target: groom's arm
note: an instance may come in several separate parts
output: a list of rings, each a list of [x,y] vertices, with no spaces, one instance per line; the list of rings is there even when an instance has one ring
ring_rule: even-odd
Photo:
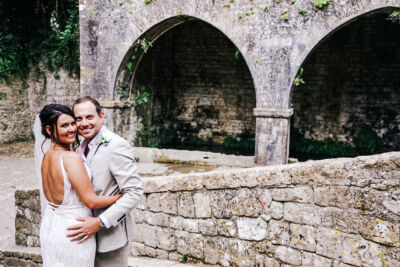
[[[112,156],[109,162],[109,168],[118,185],[120,190],[123,195],[121,199],[120,199],[101,214],[100,217],[106,225],[107,227],[115,226],[136,206],[143,196],[143,191],[141,179],[138,174],[137,166],[134,159],[133,150],[127,141],[124,140],[119,142],[117,146],[113,148]]]
[[[79,243],[84,241],[101,229],[101,223],[100,218],[103,218],[103,222],[107,228],[117,225],[124,216],[132,210],[142,198],[143,194],[142,183],[138,173],[136,164],[134,160],[133,149],[125,139],[116,145],[113,149],[111,158],[109,162],[109,167],[112,174],[114,176],[123,196],[123,197],[111,206],[98,217],[86,217],[78,218],[76,219],[82,223],[66,228],[69,232],[66,237],[72,237],[71,241],[78,241]]]

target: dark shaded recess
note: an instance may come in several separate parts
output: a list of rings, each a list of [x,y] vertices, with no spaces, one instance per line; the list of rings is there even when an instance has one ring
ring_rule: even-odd
[[[294,88],[292,102],[294,106],[294,117],[292,121],[290,155],[302,160],[373,154],[388,151],[400,150],[400,104],[400,24],[387,20],[391,10],[382,10],[378,13],[365,15],[340,29],[325,40],[309,57],[303,65],[305,85]],[[312,137],[307,139],[306,132]]]
[[[148,126],[153,141],[157,147],[213,151],[234,154],[254,155],[255,118],[253,118],[252,111],[255,106],[255,91],[251,75],[246,63],[241,55],[235,58],[236,46],[218,30],[210,25],[198,20],[187,22],[173,28],[157,39],[141,60],[133,81],[133,87],[136,92],[148,91],[151,95],[150,103],[137,107],[137,113]],[[232,136],[238,140],[235,144],[219,144],[215,141],[220,137]],[[225,126],[231,121],[240,121],[242,128],[237,133]],[[198,133],[203,129],[211,129],[212,136],[206,140],[198,139]],[[241,144],[245,138],[247,143]]]

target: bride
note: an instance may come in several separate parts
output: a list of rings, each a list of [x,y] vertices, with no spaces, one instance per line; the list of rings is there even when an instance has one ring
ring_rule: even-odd
[[[106,207],[116,202],[122,195],[106,196],[98,196],[94,191],[90,178],[90,171],[83,162],[79,154],[72,151],[72,145],[77,144],[77,128],[72,110],[66,106],[58,104],[51,104],[46,106],[40,111],[41,132],[45,138],[51,140],[50,149],[44,154],[41,166],[41,171],[43,196],[46,203],[40,229],[40,238],[43,263],[43,267],[56,267],[94,266],[94,262],[96,247],[95,237],[84,238],[82,243],[72,242],[67,236],[67,227],[78,224],[77,217],[91,216],[91,209]]]

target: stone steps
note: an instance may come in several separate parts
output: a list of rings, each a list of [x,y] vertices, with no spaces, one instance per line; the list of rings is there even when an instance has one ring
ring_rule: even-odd
[[[6,246],[0,247],[0,267],[9,267],[13,266],[18,267],[42,267],[42,260],[39,247],[27,247],[15,245],[8,245]],[[142,257],[138,257],[128,256],[128,267],[191,267],[205,267],[211,265],[197,264],[185,264],[179,263],[175,261],[164,260],[152,258]]]

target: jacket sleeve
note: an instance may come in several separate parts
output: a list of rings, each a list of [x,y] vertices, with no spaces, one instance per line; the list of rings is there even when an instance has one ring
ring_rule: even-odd
[[[102,213],[105,218],[112,226],[116,226],[137,204],[141,199],[143,195],[143,191],[141,178],[139,176],[133,153],[133,150],[127,141],[123,140],[113,149],[113,153],[109,162],[109,168],[111,173],[115,179],[121,192],[124,196]]]

